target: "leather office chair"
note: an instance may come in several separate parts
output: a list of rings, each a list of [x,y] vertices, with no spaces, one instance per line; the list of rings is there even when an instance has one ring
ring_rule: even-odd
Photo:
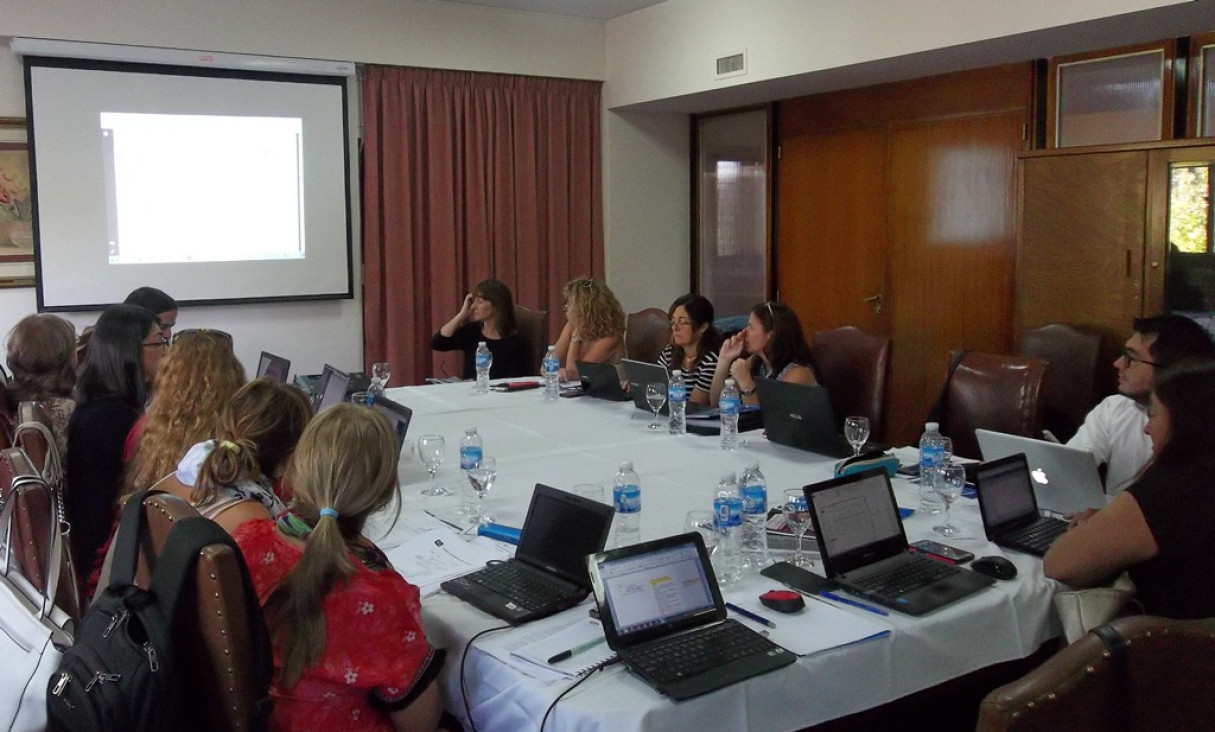
[[[978,728],[980,732],[1067,730],[1074,732],[1117,730],[1164,730],[1209,729],[1215,717],[1215,695],[1210,694],[1210,680],[1215,672],[1215,619],[1176,620],[1147,616],[1120,618],[1103,627],[1115,630],[1127,643],[1121,652],[1113,651],[1094,631],[1069,646],[1020,679],[990,692],[980,705]]]
[[[176,639],[179,657],[192,660],[182,668],[181,685],[192,690],[186,717],[200,730],[251,730],[255,718],[254,659],[239,564],[244,559],[226,545],[212,544],[203,550],[196,566],[196,581],[187,585],[180,600]],[[152,569],[176,521],[200,514],[185,501],[172,495],[160,493],[149,496],[144,502],[146,535],[140,538],[140,555],[135,581],[141,587],[148,587]]]
[[[960,361],[946,384],[940,419],[941,433],[953,439],[954,453],[962,457],[980,459],[981,455],[974,430],[980,428],[1031,437],[1040,437],[1042,388],[1049,364],[1038,358],[999,355],[969,351]],[[957,355],[951,355],[951,364]]]
[[[1021,330],[1019,354],[1044,359],[1050,363],[1050,370],[1044,386],[1043,403],[1043,427],[1052,431],[1059,440],[1065,441],[1075,434],[1088,412],[1095,404],[1094,389],[1100,346],[1100,334],[1061,324],[1050,324],[1041,327]]]
[[[628,314],[625,341],[626,356],[633,360],[656,364],[663,348],[670,343],[670,326],[666,312],[657,308],[647,308],[640,311]]]
[[[542,362],[548,345],[549,321],[547,311],[535,311],[520,305],[515,305],[514,309],[517,326],[527,346],[527,351],[537,374],[540,372]]]
[[[829,392],[833,409],[838,421],[853,415],[869,417],[871,439],[880,440],[884,434],[884,409],[886,384],[889,372],[891,338],[870,335],[853,326],[845,326],[834,330],[814,333],[812,347],[812,361],[818,376]]]

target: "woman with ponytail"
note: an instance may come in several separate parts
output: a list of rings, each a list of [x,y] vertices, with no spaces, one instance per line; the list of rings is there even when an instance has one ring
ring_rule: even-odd
[[[444,653],[429,646],[422,628],[419,591],[395,572],[381,551],[360,534],[369,516],[392,505],[399,511],[397,470],[398,444],[395,432],[378,412],[351,404],[339,404],[318,415],[305,429],[285,476],[295,492],[290,511],[275,520],[249,521],[233,534],[245,557],[274,642],[275,675],[270,692],[275,701],[271,724],[273,730],[435,730],[442,711],[436,679]]]

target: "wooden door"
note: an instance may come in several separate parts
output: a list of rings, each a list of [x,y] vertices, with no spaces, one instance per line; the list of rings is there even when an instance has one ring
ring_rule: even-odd
[[[886,209],[886,127],[827,131],[809,131],[782,137],[778,174],[776,221],[778,246],[775,256],[778,297],[798,313],[808,338],[815,332],[851,324],[874,334],[888,334],[887,309],[865,299],[877,296],[885,298]]]
[[[897,444],[913,443],[922,431],[924,418],[943,385],[949,352],[960,347],[996,353],[1011,353],[1014,330],[1016,155],[1024,149],[1025,112],[1018,112],[932,121],[893,127],[890,138],[889,245],[890,283],[889,300],[892,328],[892,376],[889,388],[889,438]]]

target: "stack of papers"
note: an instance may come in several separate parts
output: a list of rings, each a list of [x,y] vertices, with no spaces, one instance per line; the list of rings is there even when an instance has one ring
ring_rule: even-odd
[[[458,534],[448,526],[441,526],[417,535],[396,546],[385,551],[394,568],[408,581],[418,587],[422,598],[439,591],[441,582],[481,568],[490,560],[501,560],[509,557],[513,548],[482,537],[469,539]]]
[[[598,621],[587,616],[586,604],[500,633],[490,634],[475,644],[478,649],[529,676],[545,682],[565,680],[586,673],[591,668],[615,655],[606,642],[589,647],[565,660],[549,664],[548,659],[564,651],[580,647],[591,641],[603,638],[602,628]]]

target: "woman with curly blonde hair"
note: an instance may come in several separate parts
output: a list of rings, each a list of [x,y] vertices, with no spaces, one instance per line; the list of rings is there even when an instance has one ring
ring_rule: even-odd
[[[157,370],[153,397],[141,422],[136,424],[127,440],[128,463],[123,494],[148,488],[173,471],[191,446],[213,436],[220,412],[245,381],[245,371],[234,354],[230,335],[217,331],[189,331],[179,334]]]
[[[556,344],[556,352],[562,364],[561,380],[573,380],[578,378],[576,363],[580,361],[591,363],[611,363],[618,366],[623,358],[626,317],[617,298],[606,284],[590,278],[576,278],[564,286],[566,323]]]

